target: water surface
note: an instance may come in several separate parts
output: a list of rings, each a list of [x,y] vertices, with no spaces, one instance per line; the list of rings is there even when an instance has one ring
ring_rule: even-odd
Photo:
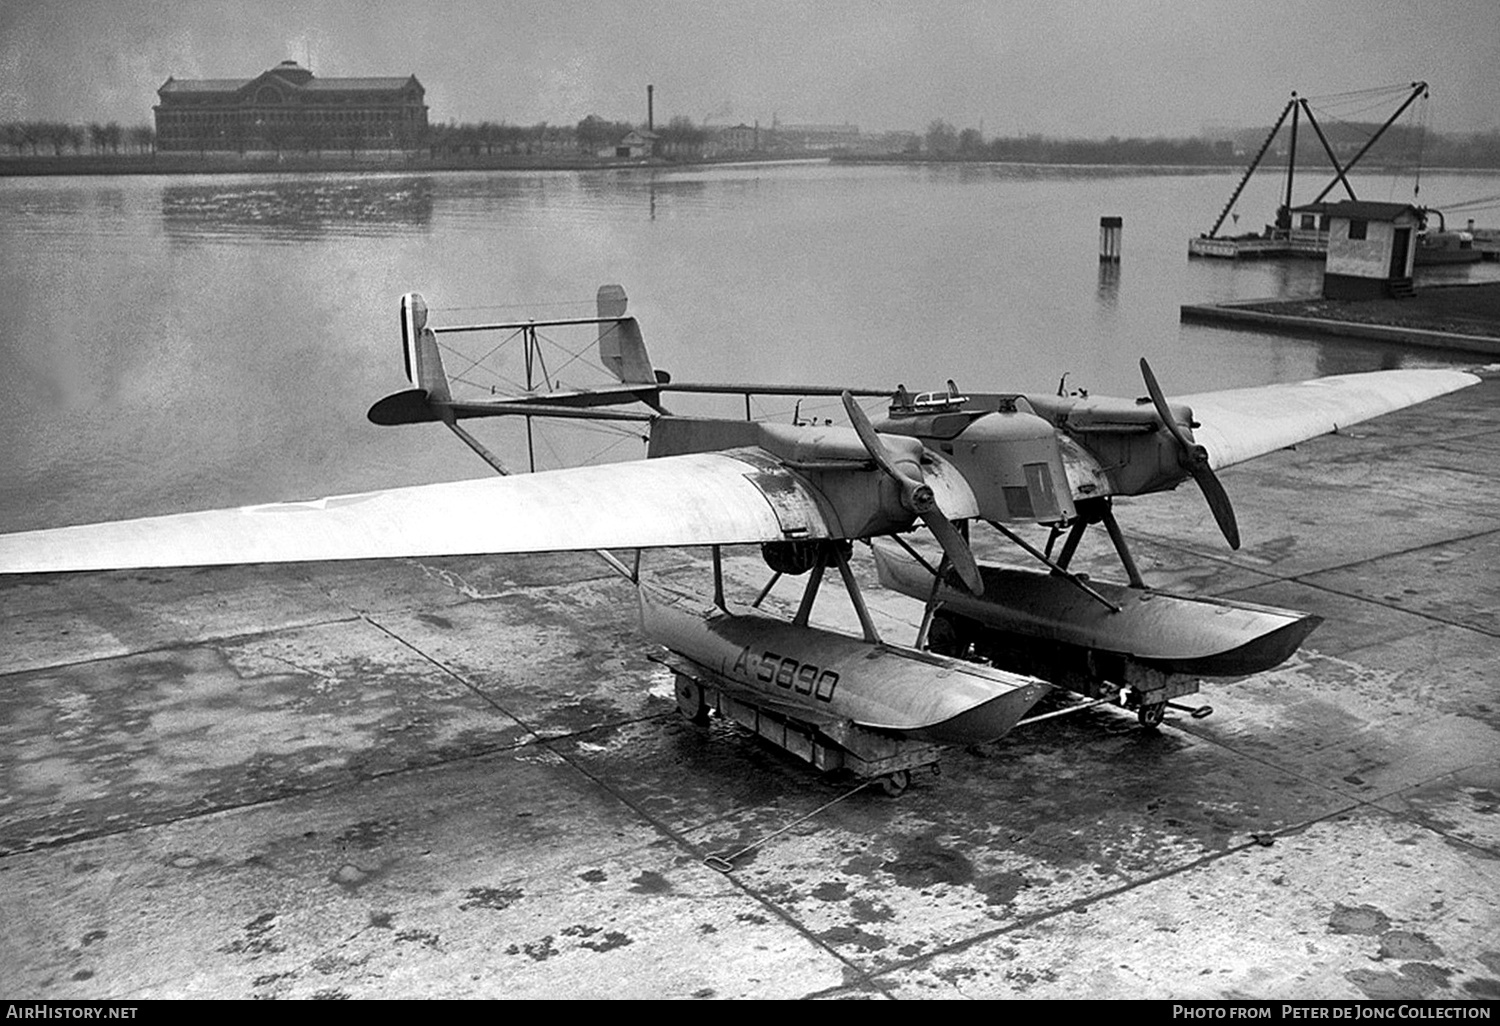
[[[1248,385],[1449,358],[1357,343],[1325,343],[1178,323],[1183,302],[1316,294],[1322,265],[1312,262],[1240,264],[1187,260],[1186,239],[1212,225],[1238,175],[1002,166],[844,166],[800,163],[649,171],[0,179],[0,530],[355,491],[482,474],[485,468],[438,426],[377,429],[363,417],[370,402],[404,386],[396,313],[400,293],[422,290],[440,322],[588,315],[599,283],[625,286],[655,362],[679,379],[938,387],[950,376],[970,390],[1056,391],[1060,378],[1098,394],[1139,395],[1138,358],[1148,356],[1169,393]],[[555,424],[536,436],[539,466],[640,455],[638,432]],[[1435,204],[1500,191],[1500,175],[1425,175],[1422,198]],[[586,336],[556,332],[547,369],[570,382],[598,381],[588,368]],[[514,344],[477,368],[455,353],[449,367],[480,387],[520,376]],[[524,467],[527,447],[519,424],[486,424],[479,430],[507,461]],[[1276,205],[1276,181],[1247,189],[1238,230],[1255,229]],[[1124,217],[1123,259],[1117,268],[1098,263],[1099,217]],[[1369,179],[1361,198],[1408,200],[1410,183]],[[787,418],[791,401],[757,400],[756,415]],[[494,341],[462,335],[461,349],[478,359]],[[836,405],[807,403],[802,414],[836,416]],[[1441,273],[1496,276],[1497,265]]]

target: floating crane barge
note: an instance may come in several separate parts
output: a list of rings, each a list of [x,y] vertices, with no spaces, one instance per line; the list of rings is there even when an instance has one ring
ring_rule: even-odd
[[[1427,82],[1411,83],[1411,94],[1345,165],[1341,165],[1305,98],[1294,92],[1230,196],[1214,225],[1208,232],[1189,241],[1189,255],[1228,259],[1241,259],[1298,256],[1321,259],[1326,256],[1328,240],[1326,228],[1294,228],[1292,201],[1299,120],[1304,112],[1334,170],[1334,177],[1313,200],[1311,206],[1319,203],[1340,183],[1352,201],[1358,199],[1346,176],[1397,119],[1418,99],[1427,96]],[[1217,234],[1290,113],[1292,117],[1284,200],[1277,212],[1276,224],[1267,226],[1263,233],[1225,237]]]

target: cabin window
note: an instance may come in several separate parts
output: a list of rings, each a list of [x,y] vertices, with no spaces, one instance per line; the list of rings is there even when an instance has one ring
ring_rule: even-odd
[[[1316,223],[1316,219],[1315,215],[1309,214],[1302,214],[1300,221],[1300,228],[1307,230],[1311,230],[1315,229]]]
[[[1048,519],[1059,517],[1060,513],[1053,485],[1049,466],[1045,463],[1031,463],[1023,465],[1033,517]]]
[[[1367,237],[1367,220],[1361,219],[1351,219],[1349,223],[1349,231],[1348,238],[1351,240],[1365,240]]]

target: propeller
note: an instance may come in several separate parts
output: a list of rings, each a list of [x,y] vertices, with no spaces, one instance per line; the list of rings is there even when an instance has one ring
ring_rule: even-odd
[[[1209,454],[1205,447],[1193,441],[1173,417],[1158,383],[1146,359],[1141,358],[1140,367],[1151,400],[1161,420],[1178,445],[1179,462],[1199,486],[1221,531],[1232,549],[1239,550],[1240,538],[1235,515],[1227,493],[1209,465]]]
[[[907,471],[897,463],[864,412],[856,403],[851,393],[845,390],[842,394],[842,402],[854,428],[864,446],[881,470],[896,481],[901,490],[902,505],[909,511],[918,516],[933,534],[969,591],[976,596],[983,595],[983,582],[975,559],[966,541],[938,506],[932,488],[919,477]]]

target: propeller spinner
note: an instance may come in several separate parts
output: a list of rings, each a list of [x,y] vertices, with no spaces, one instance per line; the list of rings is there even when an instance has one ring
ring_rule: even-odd
[[[1178,445],[1178,456],[1180,464],[1198,484],[1221,531],[1232,549],[1239,550],[1240,538],[1235,515],[1227,493],[1209,465],[1209,455],[1205,447],[1193,441],[1173,417],[1158,383],[1146,359],[1142,358],[1139,365],[1150,397],[1161,420]]]
[[[983,582],[975,559],[966,541],[938,506],[932,489],[920,477],[909,472],[895,461],[864,412],[856,403],[851,393],[845,390],[842,394],[842,402],[854,428],[864,446],[880,469],[898,483],[900,489],[903,506],[921,519],[936,538],[961,579],[973,595],[983,595]]]

